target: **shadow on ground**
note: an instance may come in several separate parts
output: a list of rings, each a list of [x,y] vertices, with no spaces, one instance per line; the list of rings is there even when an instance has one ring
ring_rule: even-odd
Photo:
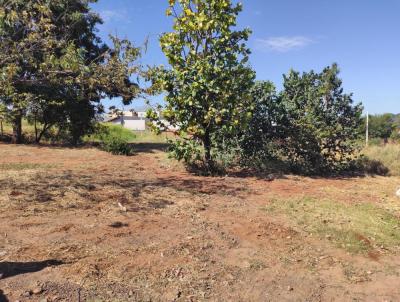
[[[165,143],[133,143],[131,144],[134,149],[134,152],[137,153],[154,153],[157,151],[166,151],[168,148],[169,144]]]
[[[64,264],[62,261],[56,260],[45,260],[47,261],[35,262],[0,262],[0,276],[1,274],[3,279],[23,274],[32,273],[40,271],[48,267],[54,266],[58,266]],[[1,290],[0,291],[0,302],[2,301]]]
[[[4,292],[0,289],[0,302],[8,302],[9,301],[5,295],[4,296]]]
[[[48,148],[53,149],[88,149],[93,147],[97,148],[101,145],[99,143],[95,143],[87,143],[75,146],[68,144],[57,143],[53,144],[41,143],[40,144],[30,143],[20,144],[23,146],[35,147],[39,149],[44,149]],[[134,148],[135,153],[154,153],[157,151],[167,151],[169,144],[167,143],[133,143],[129,144]],[[0,137],[0,141],[4,144],[11,144],[10,141]]]

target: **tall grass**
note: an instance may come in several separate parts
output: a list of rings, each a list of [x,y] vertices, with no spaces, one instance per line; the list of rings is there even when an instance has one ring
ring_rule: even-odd
[[[388,144],[384,145],[374,145],[364,148],[362,153],[371,160],[375,160],[380,162],[389,169],[389,174],[393,176],[400,176],[400,144]]]
[[[136,138],[135,142],[140,143],[165,143],[169,140],[174,140],[175,138],[174,134],[169,132],[164,132],[158,135],[151,131],[152,130],[147,130],[145,131],[134,131],[135,136],[136,134]]]
[[[134,133],[130,130],[123,127],[119,125],[107,124],[98,124],[93,135],[84,138],[84,142],[95,142],[100,143],[100,147],[105,151],[109,152],[116,155],[132,155],[134,151],[132,145],[130,144],[136,137]]]
[[[109,124],[105,123],[103,124],[99,124],[97,127],[95,132],[91,135],[84,138],[84,141],[89,142],[101,142],[111,137],[115,138],[115,137],[127,142],[131,142],[135,140],[136,136],[134,132],[119,125]]]

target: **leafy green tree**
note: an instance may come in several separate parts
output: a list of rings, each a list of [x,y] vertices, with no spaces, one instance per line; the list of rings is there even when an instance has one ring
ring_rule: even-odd
[[[13,141],[20,143],[22,139],[22,132],[21,121],[30,102],[37,100],[39,95],[44,94],[50,90],[52,80],[55,80],[56,73],[61,72],[57,67],[61,65],[61,61],[54,57],[50,58],[51,49],[66,47],[65,41],[57,41],[55,35],[51,34],[53,29],[51,19],[53,15],[49,8],[44,2],[32,1],[1,1],[0,12],[0,63],[1,73],[0,100],[7,106],[9,118],[13,125]],[[67,48],[70,52],[72,56],[72,48]],[[44,63],[48,60],[48,64]]]
[[[235,30],[237,16],[242,9],[240,4],[235,5],[229,0],[170,0],[167,15],[172,15],[174,19],[173,32],[163,34],[160,39],[162,49],[171,67],[170,69],[159,68],[155,73],[155,84],[158,88],[166,93],[166,107],[163,114],[169,125],[179,127],[178,133],[181,139],[175,145],[175,157],[189,161],[193,159],[202,157],[207,169],[213,168],[214,160],[213,150],[216,150],[219,135],[229,135],[245,125],[252,112],[252,105],[249,93],[254,81],[255,75],[248,63],[250,51],[245,44],[250,34],[250,29]],[[158,114],[154,111],[148,113],[153,120],[158,120]]]
[[[331,67],[327,67],[320,73],[310,72],[301,74],[292,70],[284,79],[284,89],[280,96],[281,100],[285,107],[287,124],[283,125],[285,134],[283,146],[285,154],[293,167],[308,173],[320,173],[343,168],[354,158],[355,147],[354,143],[360,134],[358,130],[361,124],[362,104],[354,104],[351,94],[344,94],[342,86],[342,80],[338,77],[339,71],[338,66],[334,63]]]
[[[9,1],[0,0],[0,102],[6,106],[9,118],[13,125],[13,142],[21,142],[22,138],[21,120],[25,116],[32,116],[43,125],[45,132],[50,125],[62,126],[75,144],[83,134],[91,128],[91,122],[102,108],[98,106],[100,99],[106,96],[111,97],[122,96],[124,102],[129,102],[141,92],[137,84],[131,81],[131,75],[137,71],[137,65],[132,64],[140,54],[139,49],[132,46],[129,41],[114,39],[114,47],[110,48],[103,44],[96,34],[96,25],[102,22],[99,16],[91,11],[89,5],[97,0],[57,0],[51,1],[43,0],[25,1],[13,0]],[[63,119],[55,120],[55,116]]]

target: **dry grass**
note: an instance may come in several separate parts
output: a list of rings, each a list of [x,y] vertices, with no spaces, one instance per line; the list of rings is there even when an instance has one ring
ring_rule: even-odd
[[[363,154],[372,160],[376,160],[380,162],[389,169],[390,175],[395,176],[400,176],[400,144],[387,144],[383,146],[379,145],[369,146],[363,150]]]
[[[305,231],[310,234],[316,234],[321,238],[325,238],[333,242],[339,247],[343,248],[350,252],[357,253],[371,252],[377,248],[383,248],[389,250],[396,251],[400,250],[400,221],[396,213],[396,209],[392,209],[388,205],[384,208],[375,204],[365,202],[361,203],[347,204],[330,199],[326,199],[318,200],[314,198],[304,197],[285,200],[275,200],[265,208],[269,212],[280,213],[289,216],[291,221],[293,221]]]
[[[55,165],[48,164],[28,163],[0,163],[0,171],[13,171],[30,170],[45,169],[54,168],[57,166]]]

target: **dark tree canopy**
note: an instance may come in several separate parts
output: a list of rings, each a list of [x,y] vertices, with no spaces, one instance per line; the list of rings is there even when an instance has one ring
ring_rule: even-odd
[[[120,96],[128,103],[139,93],[138,85],[131,82],[130,77],[138,68],[132,64],[139,55],[139,49],[134,47],[127,41],[121,41],[115,38],[113,49],[106,46],[96,34],[96,26],[102,22],[99,16],[90,10],[89,4],[96,0],[42,0],[26,1],[14,0],[8,1],[0,0],[0,101],[8,108],[8,117],[14,127],[14,142],[21,142],[21,118],[26,117],[42,125],[41,134],[37,133],[36,138],[40,140],[41,135],[52,126],[56,125],[70,136],[74,143],[89,129],[97,113],[103,109],[98,106],[100,98]]]

